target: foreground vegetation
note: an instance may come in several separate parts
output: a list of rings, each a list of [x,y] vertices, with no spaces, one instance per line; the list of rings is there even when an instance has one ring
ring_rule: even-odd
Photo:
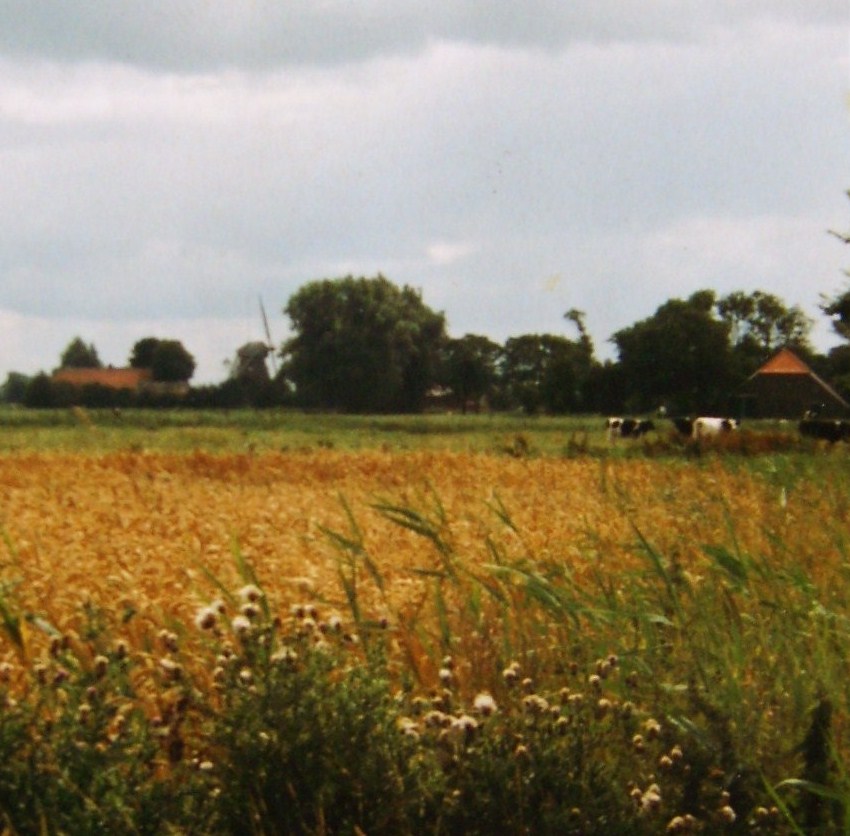
[[[70,435],[48,453],[23,446],[0,458],[3,535],[0,608],[0,820],[9,833],[842,833],[850,826],[848,529],[850,477],[845,449],[703,450],[701,455],[596,454],[597,439],[582,454],[562,425],[553,429],[552,456],[531,426],[466,437],[457,450],[344,445],[345,423],[329,423],[324,444],[276,441],[237,452],[164,452],[127,444],[81,457],[62,450],[73,433],[105,434],[99,421],[48,429]]]

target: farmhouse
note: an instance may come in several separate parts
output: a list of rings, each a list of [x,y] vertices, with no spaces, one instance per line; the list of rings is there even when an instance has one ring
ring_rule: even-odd
[[[754,373],[735,393],[742,404],[742,412],[749,418],[778,418],[797,419],[814,406],[819,407],[821,417],[838,417],[850,414],[850,405],[827,383],[812,371],[810,367],[789,349],[783,348]]]
[[[53,373],[52,380],[57,383],[65,383],[77,387],[97,385],[112,389],[125,389],[137,391],[141,390],[145,384],[152,382],[152,373],[149,369],[133,368],[120,368],[109,367],[105,368],[61,368]]]

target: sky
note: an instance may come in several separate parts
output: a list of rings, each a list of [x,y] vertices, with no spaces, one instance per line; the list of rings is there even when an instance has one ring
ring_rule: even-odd
[[[850,3],[846,0],[598,0],[592,2],[477,0],[136,0],[0,0],[0,166],[0,373],[51,371],[73,337],[95,345],[103,364],[125,365],[136,340],[149,336],[180,340],[198,361],[193,383],[220,383],[239,345],[265,337],[258,302],[262,298],[275,344],[291,335],[284,307],[294,292],[311,280],[378,275],[420,289],[425,305],[445,313],[450,335],[484,334],[497,341],[529,333],[576,335],[564,312],[581,309],[600,358],[616,358],[613,333],[653,314],[660,304],[704,288],[771,292],[814,318],[813,342],[822,351],[837,343],[818,302],[849,286],[850,250],[828,231],[850,232]]]

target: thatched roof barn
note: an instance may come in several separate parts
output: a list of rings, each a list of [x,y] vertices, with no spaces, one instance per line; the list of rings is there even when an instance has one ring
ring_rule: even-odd
[[[801,418],[807,410],[817,407],[821,417],[842,417],[850,414],[850,405],[826,382],[795,354],[787,348],[783,348],[754,373],[738,390],[736,394],[742,405],[742,411],[747,418],[781,418],[794,419]]]

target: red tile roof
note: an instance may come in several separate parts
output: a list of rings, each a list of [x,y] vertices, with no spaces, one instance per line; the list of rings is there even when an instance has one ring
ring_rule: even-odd
[[[95,384],[115,389],[137,389],[141,384],[152,380],[152,375],[150,369],[128,368],[62,368],[53,373],[54,382],[62,382],[77,386],[82,386]]]
[[[799,358],[787,348],[783,348],[778,353],[759,368],[756,374],[793,374],[808,375],[813,374],[811,369]]]

